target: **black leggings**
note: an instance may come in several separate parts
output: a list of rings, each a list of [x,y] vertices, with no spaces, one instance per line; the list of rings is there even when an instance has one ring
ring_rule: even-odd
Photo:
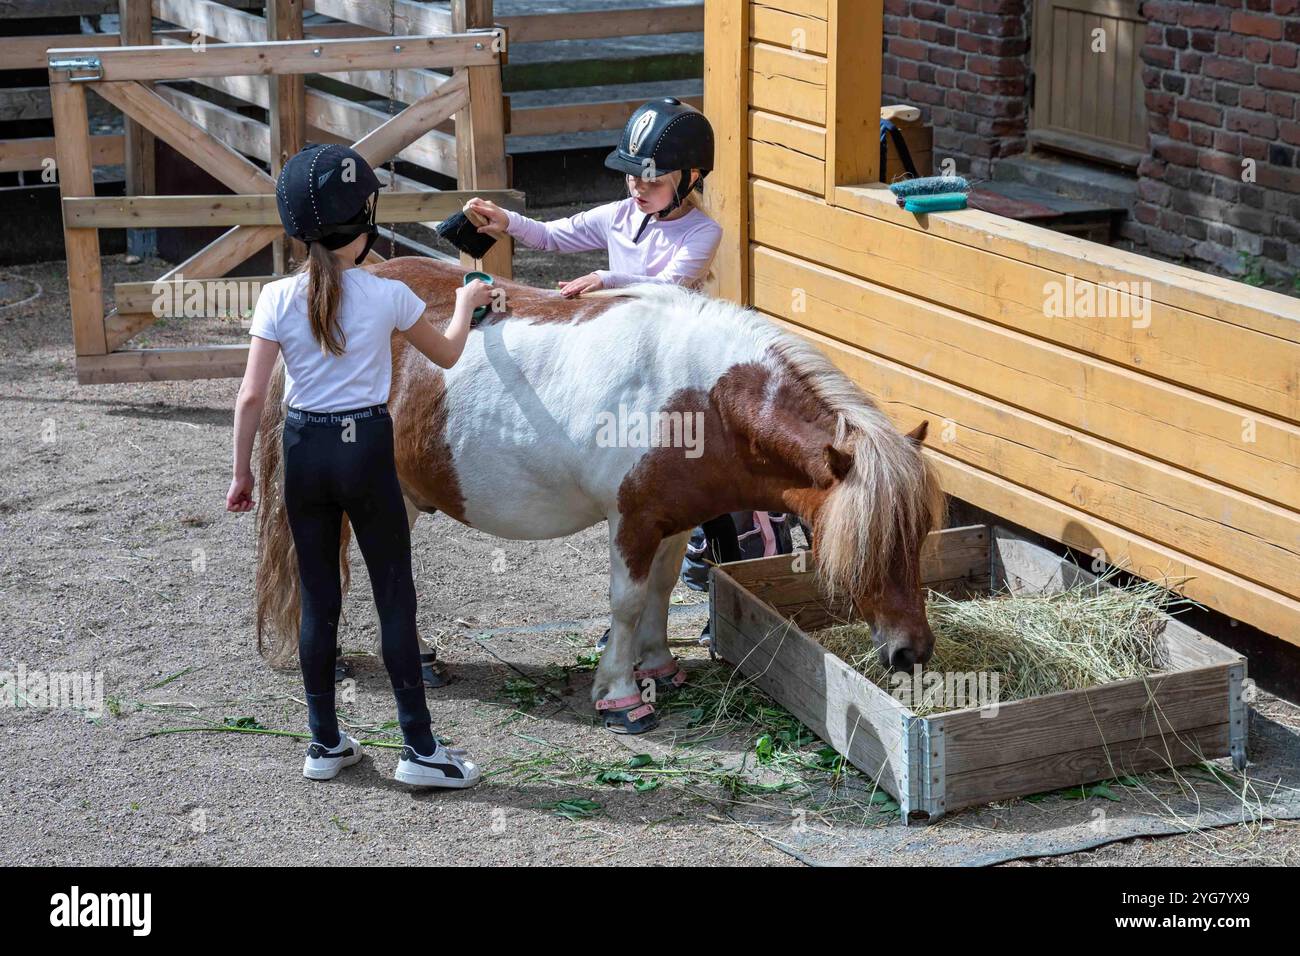
[[[316,741],[332,746],[339,739],[335,707],[335,665],[338,620],[341,612],[340,541],[343,516],[346,512],[368,569],[380,622],[382,656],[396,697],[399,724],[406,743],[427,756],[434,747],[422,678],[416,622],[416,599],[412,575],[409,526],[395,467],[392,422],[384,405],[348,412],[314,413],[288,409],[283,434],[285,502],[298,560],[302,599],[299,656],[307,696],[309,725]]]

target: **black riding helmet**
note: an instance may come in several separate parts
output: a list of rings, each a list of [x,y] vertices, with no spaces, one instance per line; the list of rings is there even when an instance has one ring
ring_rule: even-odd
[[[378,234],[375,218],[377,196],[381,185],[370,165],[355,150],[336,144],[310,144],[286,163],[278,179],[276,192],[280,219],[288,236],[310,244],[318,242],[330,251],[342,248],[363,233],[369,235],[365,248],[355,262],[360,266],[373,246]]]
[[[714,165],[714,135],[710,123],[702,113],[670,96],[644,104],[633,113],[623,131],[618,147],[607,156],[605,164],[608,168],[639,177],[656,178],[672,171],[680,171],[681,175],[673,200],[654,216],[665,216],[677,208],[693,188],[702,191],[702,181]],[[700,169],[700,178],[693,185],[688,181],[691,169]],[[650,220],[648,216],[641,231]]]

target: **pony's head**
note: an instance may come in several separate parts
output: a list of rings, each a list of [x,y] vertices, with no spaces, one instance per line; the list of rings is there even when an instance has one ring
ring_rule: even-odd
[[[945,502],[939,484],[921,449],[928,423],[903,436],[887,425],[841,434],[834,446],[847,460],[843,476],[830,490],[814,518],[814,551],[823,589],[833,597],[843,594],[852,604],[857,615],[869,622],[881,665],[902,669],[927,662],[933,653],[934,637],[927,620],[920,573],[920,552],[928,533],[941,524]]]
[[[814,482],[810,494],[795,496],[813,527],[813,549],[822,589],[835,603],[848,602],[858,617],[869,622],[881,664],[903,669],[930,660],[935,640],[927,620],[921,583],[920,552],[928,533],[942,525],[946,501],[933,469],[922,453],[927,421],[908,434],[900,433],[869,397],[821,353],[802,341],[787,335],[775,348],[806,389],[829,413],[826,422],[804,440],[804,458],[814,463],[802,471]]]

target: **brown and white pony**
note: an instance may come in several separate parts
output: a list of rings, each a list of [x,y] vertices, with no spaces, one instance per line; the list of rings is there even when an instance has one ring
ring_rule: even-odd
[[[565,300],[555,293],[502,281],[506,305],[471,332],[464,354],[454,367],[444,371],[394,335],[391,398],[397,468],[411,516],[438,511],[489,534],[515,540],[562,537],[607,520],[611,563],[612,631],[591,691],[599,709],[614,701],[639,703],[638,677],[671,675],[677,670],[665,640],[669,601],[691,528],[721,513],[746,509],[798,513],[814,530],[814,562],[827,590],[849,596],[858,613],[870,621],[882,661],[901,668],[928,661],[933,645],[919,580],[919,551],[926,534],[941,521],[942,493],[920,450],[926,423],[907,436],[897,431],[871,400],[816,349],[749,310],[670,285],[635,286],[624,296]],[[270,630],[268,656],[281,664],[291,660],[297,646],[298,579],[281,493],[282,375],[278,375],[261,426],[259,549],[257,604],[259,636]],[[398,258],[369,268],[406,283],[440,315],[450,316],[463,269],[427,258]],[[630,729],[648,729],[654,718],[638,706]]]

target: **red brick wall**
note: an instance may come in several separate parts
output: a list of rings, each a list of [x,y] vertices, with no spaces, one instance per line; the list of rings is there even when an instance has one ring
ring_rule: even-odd
[[[1300,52],[1300,0],[1216,0],[1212,3],[1183,0],[1147,0],[1142,11],[1148,22],[1143,58],[1152,155],[1139,166],[1139,202],[1134,212],[1133,238],[1158,253],[1196,265],[1209,264],[1235,275],[1249,270],[1289,282],[1300,270]],[[1254,183],[1246,174],[1253,165]]]
[[[1300,0],[1147,0],[1141,11],[1148,22],[1143,55],[1151,155],[1139,168],[1139,199],[1123,232],[1137,247],[1196,266],[1209,266],[1239,276],[1249,271],[1291,284],[1300,266]],[[943,158],[954,159],[958,173],[989,179],[997,159],[1025,151],[1028,110],[1030,0],[885,0],[884,100],[919,105],[934,128],[936,173]],[[1243,180],[1243,160],[1254,160],[1254,183]]]
[[[1028,72],[1026,14],[1027,0],[885,0],[885,45],[883,90],[885,102],[901,102],[922,107],[935,132],[934,152],[936,169],[943,158],[955,159],[958,173],[988,178],[994,159],[1024,151],[1028,113],[1027,86]]]

